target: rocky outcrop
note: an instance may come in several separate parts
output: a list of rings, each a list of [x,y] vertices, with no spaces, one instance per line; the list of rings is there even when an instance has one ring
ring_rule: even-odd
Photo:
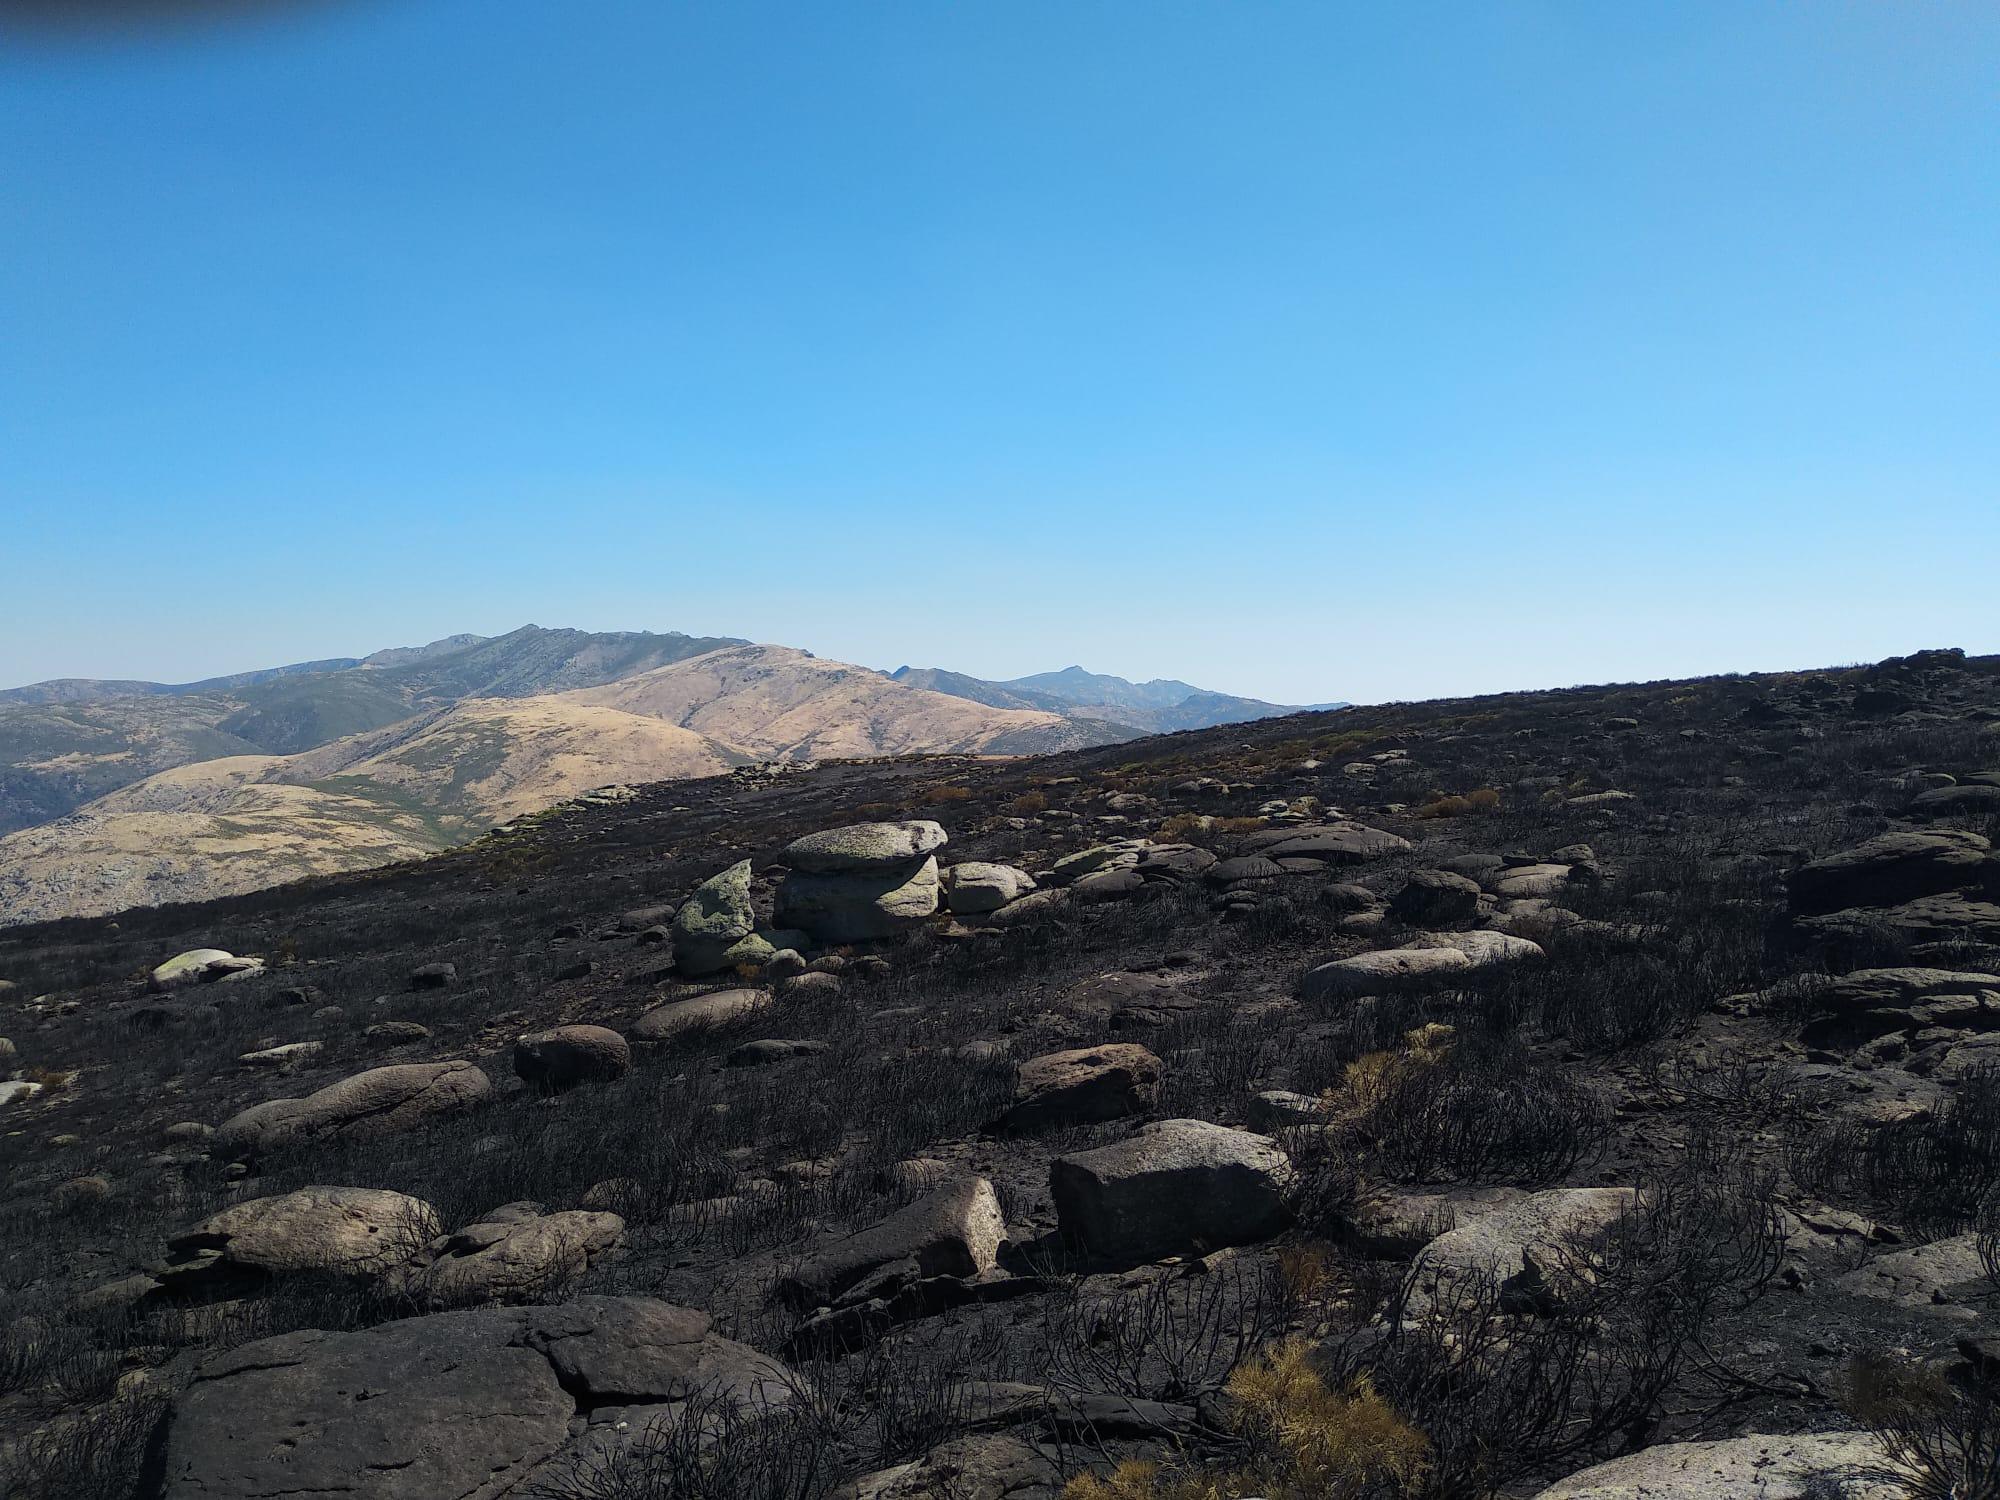
[[[806,836],[787,846],[783,857],[791,872],[779,889],[774,920],[782,926],[798,928],[824,944],[864,941],[895,936],[935,914],[939,910],[941,885],[935,851],[945,843],[944,829],[934,822],[920,821],[850,825]]]
[[[1884,833],[1845,850],[1812,861],[1793,871],[1788,884],[1791,909],[1799,915],[1815,915],[1857,907],[1886,907],[1967,888],[1988,875],[1992,860],[1989,840],[1972,833],[1952,829]]]

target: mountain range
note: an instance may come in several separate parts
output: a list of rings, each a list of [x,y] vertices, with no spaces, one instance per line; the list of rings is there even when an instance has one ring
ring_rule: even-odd
[[[1151,733],[1266,717],[1295,710],[1164,680],[1138,684],[1073,668],[1002,683],[911,667],[888,673],[735,638],[529,627],[493,638],[458,634],[426,645],[264,669],[184,684],[65,679],[0,692],[0,925],[206,898],[428,854],[475,838],[495,825],[607,785],[713,776],[745,764],[924,753],[1028,755],[1121,742]]]

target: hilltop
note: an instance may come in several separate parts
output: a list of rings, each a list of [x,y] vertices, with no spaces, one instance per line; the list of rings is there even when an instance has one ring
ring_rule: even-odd
[[[2000,1111],[2000,659],[1930,652],[1868,667],[1347,709],[1010,760],[940,754],[748,767],[571,801],[435,857],[235,897],[0,932],[11,1083],[0,1233],[0,1429],[24,1493],[187,1498],[310,1485],[372,1500],[450,1493],[595,1499],[673,1493],[1020,1500],[1164,1495],[1191,1464],[1223,1494],[1594,1497],[1683,1493],[1916,1497],[1898,1422],[1991,1423],[1993,1117]],[[1385,1470],[1345,1491],[1353,1452],[1313,1445],[1365,1432]],[[1930,1405],[1870,1401],[1884,1383]]]

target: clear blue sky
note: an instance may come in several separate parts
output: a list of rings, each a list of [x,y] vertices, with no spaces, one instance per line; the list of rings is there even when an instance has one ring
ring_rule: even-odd
[[[568,0],[334,0],[272,17],[114,35],[6,32],[0,56],[0,684],[63,674],[175,678],[535,623],[739,634],[888,668],[907,661],[1002,677],[1071,663],[1293,700],[1384,697],[1843,662],[1944,643],[2000,651],[2000,7],[1976,3],[1336,4],[1328,0],[589,3]]]

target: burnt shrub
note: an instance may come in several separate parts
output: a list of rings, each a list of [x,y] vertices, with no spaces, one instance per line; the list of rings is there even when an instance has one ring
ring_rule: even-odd
[[[1977,1222],[2000,1175],[2000,1066],[1988,1065],[1964,1075],[1953,1092],[1930,1113],[1882,1123],[1838,1119],[1796,1136],[1790,1149],[1793,1178],[1822,1197],[1857,1201],[1920,1237],[1937,1238],[1961,1232]]]
[[[1895,1466],[1911,1500],[1963,1500],[2000,1494],[2000,1387],[1975,1371],[1950,1380],[1937,1369],[1898,1356],[1872,1352],[1856,1356],[1843,1373],[1840,1394],[1843,1407],[1877,1435]]]
[[[1631,1211],[1602,1231],[1574,1234],[1553,1248],[1542,1268],[1548,1296],[1535,1316],[1521,1316],[1494,1275],[1468,1271],[1419,1313],[1398,1297],[1385,1311],[1389,1333],[1362,1324],[1327,1347],[1328,1376],[1343,1381],[1364,1377],[1431,1442],[1432,1466],[1422,1486],[1408,1493],[1429,1500],[1491,1492],[1531,1473],[1569,1466],[1630,1444],[1655,1428],[1673,1394],[1706,1364],[1705,1346],[1720,1321],[1763,1295],[1781,1264],[1783,1242],[1769,1199],[1771,1183],[1740,1170],[1727,1155],[1696,1141],[1687,1164],[1670,1177],[1643,1184]]]
[[[1611,1135],[1611,1110],[1603,1093],[1565,1067],[1537,1059],[1516,1043],[1477,1035],[1433,1049],[1414,1045],[1396,1053],[1372,1054],[1351,1065],[1345,1099],[1351,1133],[1365,1146],[1371,1166],[1392,1179],[1412,1182],[1462,1180],[1539,1185],[1559,1181],[1599,1156]]]

